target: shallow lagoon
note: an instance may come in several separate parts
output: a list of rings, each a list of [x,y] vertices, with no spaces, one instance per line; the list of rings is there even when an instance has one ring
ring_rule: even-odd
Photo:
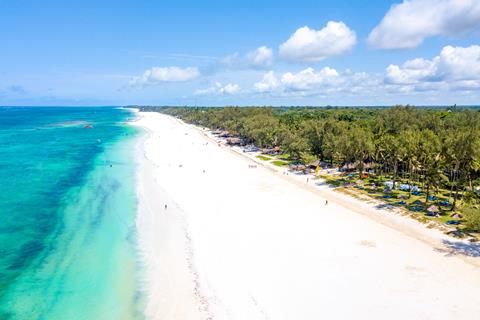
[[[134,145],[138,130],[125,123],[135,116],[128,110],[113,108],[0,108],[0,115],[0,294],[0,319],[130,319],[140,317],[141,298],[137,291],[138,275],[136,261],[134,166],[133,159]]]

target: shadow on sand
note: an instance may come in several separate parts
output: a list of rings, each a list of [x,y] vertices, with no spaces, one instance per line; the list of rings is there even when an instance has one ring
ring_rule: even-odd
[[[446,256],[451,256],[461,254],[471,257],[480,257],[480,243],[467,243],[460,241],[443,240],[442,242],[446,248],[436,249],[437,251],[442,252],[446,254]]]
[[[324,181],[319,181],[315,182],[315,185],[320,186],[326,186],[330,189],[334,189],[338,188],[338,187]]]
[[[391,211],[395,209],[396,207],[395,205],[386,203],[380,203],[382,204],[378,204],[374,206],[376,208],[374,209],[381,210],[386,210]]]

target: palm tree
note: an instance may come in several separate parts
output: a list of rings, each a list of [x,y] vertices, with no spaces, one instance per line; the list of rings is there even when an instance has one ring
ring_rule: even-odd
[[[426,201],[427,203],[430,193],[430,189],[433,188],[437,189],[442,178],[442,172],[441,170],[443,163],[442,164],[441,143],[439,137],[433,133],[433,131],[426,129],[421,132],[419,147],[419,153],[418,157],[420,161],[423,175],[423,182],[426,192]]]

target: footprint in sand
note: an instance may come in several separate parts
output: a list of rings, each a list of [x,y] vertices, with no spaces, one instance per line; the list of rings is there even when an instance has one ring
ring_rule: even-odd
[[[372,248],[376,247],[376,243],[375,243],[371,241],[365,240],[363,240],[359,242],[360,245],[368,247],[372,247]]]
[[[425,270],[424,268],[420,267],[412,266],[410,265],[406,265],[405,268],[406,271],[413,274],[419,274],[424,272]]]

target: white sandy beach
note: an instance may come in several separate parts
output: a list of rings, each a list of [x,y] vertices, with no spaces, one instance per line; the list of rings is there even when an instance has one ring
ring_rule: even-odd
[[[301,177],[286,176],[259,165],[255,168],[248,167],[256,162],[214,142],[199,130],[176,119],[156,113],[140,113],[141,117],[137,124],[150,132],[138,145],[139,172],[138,178],[139,211],[137,220],[139,243],[146,269],[145,288],[147,295],[146,314],[148,318],[165,320],[228,319],[242,320],[275,319],[476,319],[480,318],[480,248],[451,239],[406,218],[384,213],[385,217],[371,206],[348,198],[324,187],[304,184]],[[473,258],[449,254],[452,247],[465,248]]]

